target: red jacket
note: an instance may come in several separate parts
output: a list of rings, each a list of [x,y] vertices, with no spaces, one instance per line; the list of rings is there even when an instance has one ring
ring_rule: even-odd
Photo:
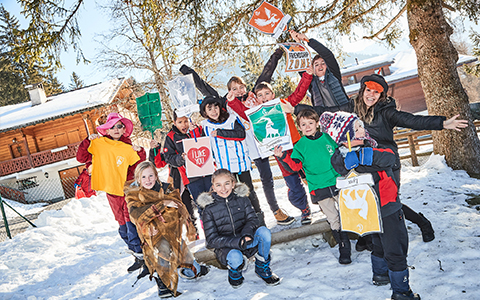
[[[85,193],[86,197],[90,197],[94,195],[96,195],[96,193],[95,191],[91,189],[91,177],[88,173],[87,169],[84,169],[74,183],[75,185],[79,185]]]

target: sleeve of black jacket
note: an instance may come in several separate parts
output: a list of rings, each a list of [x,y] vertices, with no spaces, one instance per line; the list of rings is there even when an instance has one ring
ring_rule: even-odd
[[[243,205],[245,209],[246,215],[246,223],[243,228],[241,234],[242,238],[246,236],[248,236],[252,238],[253,239],[256,230],[258,226],[258,218],[251,204],[249,199],[246,197],[242,197],[241,200],[243,201]]]
[[[443,116],[428,116],[414,115],[410,113],[406,112],[400,111],[392,107],[385,111],[385,116],[388,121],[391,122],[392,128],[396,126],[418,130],[443,130],[443,123],[447,118]]]
[[[277,48],[273,54],[271,56],[265,65],[260,76],[258,78],[253,88],[255,88],[259,83],[264,82],[270,83],[272,79],[273,74],[277,66],[279,61],[283,55],[283,51],[281,48]]]
[[[207,206],[203,212],[202,217],[204,231],[207,244],[207,248],[224,248],[224,247],[241,250],[239,245],[242,237],[240,236],[223,236],[219,235],[214,219],[214,212]]]
[[[177,154],[176,151],[176,147],[175,143],[171,138],[167,136],[165,139],[165,143],[164,146],[166,150],[164,154],[165,159],[166,163],[172,166],[177,168],[182,166],[185,164],[185,160],[183,158],[181,154]]]
[[[230,140],[241,140],[245,139],[246,134],[245,129],[241,123],[237,119],[234,124],[234,129],[217,129],[217,137],[218,137]]]
[[[185,65],[181,65],[180,72],[184,75],[192,74],[193,76],[196,88],[204,95],[202,96],[211,96],[220,97],[217,91],[206,82],[202,79],[200,77],[193,69]]]

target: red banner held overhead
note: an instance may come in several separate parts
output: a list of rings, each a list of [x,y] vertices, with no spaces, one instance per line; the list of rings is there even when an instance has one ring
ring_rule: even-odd
[[[254,10],[253,14],[248,24],[263,33],[271,35],[275,38],[279,37],[281,33],[287,29],[287,25],[291,18],[288,14],[286,15],[278,8],[264,1],[258,8]]]

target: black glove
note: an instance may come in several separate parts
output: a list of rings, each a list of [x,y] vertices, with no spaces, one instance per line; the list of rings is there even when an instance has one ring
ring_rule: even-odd
[[[247,249],[247,246],[253,243],[253,238],[251,236],[247,235],[243,237],[242,237],[239,242],[239,247],[242,251],[243,250]],[[247,237],[251,239],[247,241]]]

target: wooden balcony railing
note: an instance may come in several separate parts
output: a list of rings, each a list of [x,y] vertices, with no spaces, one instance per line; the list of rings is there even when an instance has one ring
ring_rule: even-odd
[[[76,157],[77,148],[81,142],[76,142],[78,143],[68,144],[66,149],[54,152],[50,150],[40,152],[31,154],[30,159],[31,157],[31,164],[28,156],[24,156],[6,161],[0,163],[0,176],[4,176],[10,174],[20,172],[29,169]]]

